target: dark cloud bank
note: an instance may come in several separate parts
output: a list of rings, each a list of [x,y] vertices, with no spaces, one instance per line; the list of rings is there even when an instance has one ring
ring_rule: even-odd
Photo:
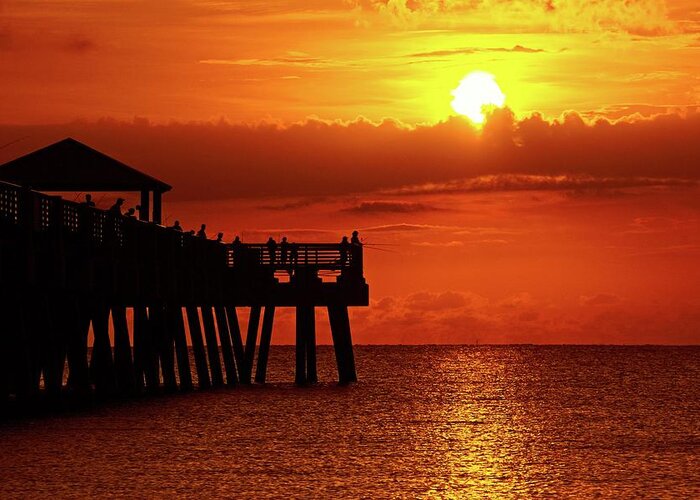
[[[389,120],[376,124],[361,119],[350,123],[314,121],[285,126],[271,124],[245,125],[225,123],[154,124],[138,119],[128,122],[109,120],[38,126],[0,126],[0,145],[26,138],[0,149],[0,163],[69,135],[166,181],[176,187],[170,199],[222,199],[236,197],[293,196],[330,196],[383,190],[388,193],[463,192],[491,190],[620,188],[631,186],[694,184],[700,177],[700,113],[668,114],[648,119],[587,123],[575,113],[550,123],[537,115],[517,121],[508,110],[500,110],[493,115],[481,132],[457,117],[434,125],[411,127]],[[367,205],[354,208],[360,212],[398,207]],[[410,204],[398,208],[410,211]]]

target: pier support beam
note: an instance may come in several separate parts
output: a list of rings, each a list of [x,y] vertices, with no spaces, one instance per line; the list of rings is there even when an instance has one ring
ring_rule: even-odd
[[[114,359],[117,383],[120,392],[127,394],[135,392],[135,380],[131,345],[128,328],[126,310],[124,306],[119,305],[117,306],[112,306],[112,321],[114,329]]]
[[[316,363],[315,326],[315,309],[313,305],[299,305],[296,309],[296,371],[295,382],[300,385],[317,382]]]
[[[99,303],[94,306],[92,316],[92,321],[94,340],[90,369],[96,392],[103,395],[113,394],[116,390],[116,380],[112,352],[109,335],[109,308],[104,304]]]
[[[339,384],[345,384],[351,383],[357,381],[349,318],[347,306],[343,305],[328,305],[328,311],[333,341],[339,376]]]
[[[192,343],[198,380],[198,388],[209,388],[211,384],[202,335],[198,311],[195,306],[187,306],[186,311],[190,335]]]
[[[155,349],[153,335],[149,318],[149,312],[145,306],[136,306],[134,309],[134,349],[135,369],[137,381],[137,385],[141,385],[145,375],[146,388],[148,392],[158,392],[160,384],[160,379],[158,371],[158,361]]]
[[[252,370],[254,358],[261,313],[261,306],[252,306],[249,319],[245,347],[245,376],[241,379],[241,383],[251,384]]]
[[[268,362],[275,311],[275,305],[266,305],[264,311],[261,335],[255,379],[256,383],[264,384],[266,379],[266,374]]]
[[[218,342],[215,328],[214,319],[211,306],[201,306],[202,322],[206,339],[206,344],[211,375],[212,386],[219,386],[223,385],[223,376],[218,347]]]
[[[236,372],[236,365],[233,353],[225,309],[218,305],[214,310],[224,364],[226,375],[226,384],[229,386],[236,386],[238,378]]]
[[[68,372],[68,386],[71,391],[79,396],[85,396],[91,392],[89,376],[87,340],[90,320],[86,307],[77,300],[68,300],[66,312],[67,346]]]
[[[165,307],[162,303],[149,308],[149,313],[152,330],[154,337],[154,343],[156,347],[156,353],[157,357],[160,361],[160,365],[162,376],[164,389],[168,392],[175,392],[177,389],[177,382],[175,373],[174,354],[174,339],[172,334],[172,330],[168,328]]]
[[[245,355],[245,351],[242,340],[241,332],[236,309],[234,306],[227,306],[225,309],[230,334],[232,342],[232,346],[236,363],[239,381],[243,382],[247,371],[245,366],[246,360]]]
[[[186,333],[183,319],[182,308],[176,305],[168,305],[166,311],[169,329],[173,332],[179,377],[180,390],[185,391],[190,391],[193,387]]]

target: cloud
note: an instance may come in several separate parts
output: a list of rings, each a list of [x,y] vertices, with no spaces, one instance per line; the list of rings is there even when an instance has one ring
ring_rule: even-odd
[[[535,49],[518,45],[511,48],[481,48],[473,47],[450,49],[416,53],[410,54],[406,57],[420,58],[429,57],[440,57],[452,55],[467,55],[482,52],[499,52],[522,53],[535,53],[546,52],[542,49]]]
[[[571,197],[577,197],[589,194],[604,195],[619,194],[622,188],[659,186],[674,187],[690,187],[698,185],[695,180],[635,177],[609,178],[604,177],[598,178],[587,175],[534,175],[498,174],[450,181],[443,183],[429,183],[421,185],[413,185],[385,191],[386,194],[397,195],[454,194],[481,192],[517,191],[570,191]]]
[[[440,230],[451,230],[458,229],[453,227],[427,224],[419,224],[402,223],[398,224],[391,224],[362,228],[362,232],[412,232],[417,231]]]
[[[605,293],[601,293],[591,296],[580,296],[580,304],[588,306],[606,306],[618,304],[621,300],[620,297],[614,294]]]
[[[341,211],[359,214],[403,213],[409,213],[432,212],[442,210],[438,208],[424,203],[397,201],[364,201],[356,205],[342,209]]]
[[[665,2],[658,0],[638,0],[632,3],[621,0],[599,0],[595,2],[584,0],[525,0],[517,2],[504,2],[500,0],[353,0],[359,11],[368,14],[374,13],[396,25],[411,29],[449,28],[454,29],[487,29],[494,32],[624,32],[638,36],[659,36],[682,30],[684,25],[683,20],[671,20]],[[692,14],[686,13],[686,19]]]
[[[311,56],[309,54],[297,52],[290,52],[285,55],[271,58],[230,59],[204,59],[199,61],[200,64],[217,65],[248,66],[282,66],[287,67],[318,68],[336,68],[350,65],[346,62],[334,61]],[[287,78],[297,78],[293,76]]]
[[[156,124],[137,119],[130,122],[110,120],[39,126],[0,126],[0,143],[5,144],[19,137],[31,137],[0,150],[0,163],[69,135],[173,185],[170,200],[198,200],[244,198],[268,199],[272,197],[293,198],[335,197],[370,193],[399,194],[537,190],[621,189],[635,187],[682,188],[700,182],[700,113],[693,110],[656,116],[646,119],[588,122],[574,112],[552,122],[535,115],[518,120],[506,108],[491,115],[481,132],[457,117],[433,125],[409,126],[391,119],[376,123],[361,119],[346,123],[311,120],[287,126],[273,123],[251,125],[222,122]],[[364,205],[360,210],[386,209],[390,206]],[[410,210],[411,205],[391,207]]]
[[[661,301],[634,300],[604,292],[581,297],[577,303],[553,302],[527,293],[518,293],[497,298],[489,298],[472,292],[446,291],[424,291],[402,296],[389,296],[373,301],[369,309],[355,312],[352,317],[356,343],[372,343],[378,339],[383,343],[425,343],[448,344],[473,343],[540,343],[567,344],[583,342],[609,344],[638,344],[643,343],[690,344],[699,342],[700,320],[696,302],[677,304]]]
[[[93,50],[97,47],[96,43],[92,40],[88,38],[83,36],[76,35],[68,38],[62,47],[68,52],[80,54],[88,52]]]

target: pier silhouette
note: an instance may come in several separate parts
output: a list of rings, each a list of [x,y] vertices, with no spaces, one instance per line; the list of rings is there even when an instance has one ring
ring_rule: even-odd
[[[296,308],[296,384],[317,383],[315,309],[327,307],[340,384],[357,381],[348,306],[368,306],[368,287],[363,276],[363,254],[361,244],[288,243],[271,251],[269,244],[225,243],[192,235],[177,227],[162,226],[162,195],[172,187],[72,139],[66,139],[0,166],[0,402],[30,403],[38,400],[59,401],[65,394],[110,396],[160,392],[265,382],[276,307]],[[120,209],[100,210],[90,201],[78,203],[41,192],[139,192],[138,218],[121,215]],[[244,343],[237,309],[251,309]],[[187,330],[191,341],[195,367],[190,366]],[[92,351],[87,344],[91,326],[94,337]],[[128,312],[133,315],[133,332],[129,332]],[[108,333],[112,318],[113,342]],[[257,366],[253,366],[258,342]],[[67,364],[67,383],[62,382]],[[326,273],[332,280],[321,280]]]

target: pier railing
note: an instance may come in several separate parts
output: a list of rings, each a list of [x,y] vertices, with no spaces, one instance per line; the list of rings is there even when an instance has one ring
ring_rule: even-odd
[[[0,407],[10,399],[31,400],[43,388],[56,399],[66,387],[72,391],[129,394],[147,391],[189,389],[193,386],[187,341],[192,343],[199,388],[217,385],[227,384],[250,383],[256,358],[255,382],[264,383],[276,307],[296,308],[296,382],[301,384],[317,382],[316,362],[315,307],[327,308],[341,384],[356,381],[348,307],[369,305],[369,290],[362,273],[362,245],[305,243],[255,244],[219,242],[11,184],[0,182],[0,318],[0,336],[6,349],[0,349]],[[240,307],[251,308],[244,342],[236,310]],[[88,356],[88,333],[91,328],[95,340]],[[324,282],[321,275],[333,274],[337,279]],[[66,360],[69,374],[66,384],[63,379]],[[134,319],[131,327],[127,320],[127,308]],[[112,341],[109,331],[110,316],[114,333]],[[259,355],[254,357],[259,333]],[[187,334],[182,313],[187,317]],[[225,364],[222,372],[219,352]]]
[[[233,286],[240,288],[245,281],[263,281],[279,272],[290,277],[301,276],[335,275],[347,282],[362,279],[363,258],[361,245],[322,243],[278,243],[273,249],[266,244],[222,243],[111,212],[0,181],[0,229],[3,233],[4,246],[20,245],[11,259],[6,251],[0,263],[0,275],[16,286],[31,286],[42,285],[86,292],[97,290],[127,298],[167,296],[187,300],[203,296],[220,295]]]

